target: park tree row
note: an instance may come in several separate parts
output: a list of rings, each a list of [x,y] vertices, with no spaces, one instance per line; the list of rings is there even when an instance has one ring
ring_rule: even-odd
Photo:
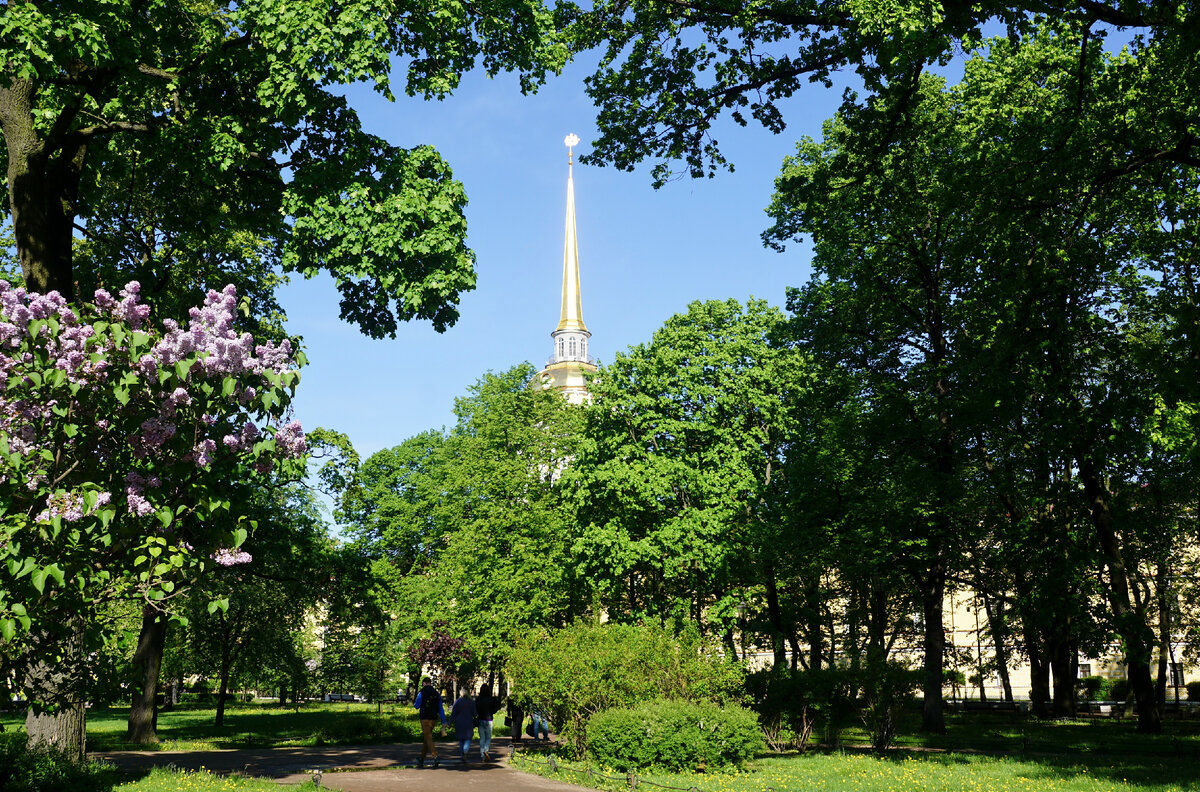
[[[688,477],[705,455],[688,455],[609,493],[601,428],[556,431],[535,456],[524,493],[480,472],[469,493],[499,487],[488,503],[464,500],[452,528],[402,568],[407,597],[432,602],[407,573],[434,558],[470,559],[472,542],[445,553],[460,529],[495,539],[514,530],[511,511],[561,480],[578,507],[521,525],[510,555],[540,599],[493,634],[600,608],[620,594],[630,617],[649,609],[727,621],[735,595],[686,592],[720,562],[743,589],[758,574],[772,641],[830,647],[835,633],[815,603],[838,603],[812,575],[790,582],[805,555],[800,537],[861,535],[857,563],[876,558],[884,579],[854,602],[897,603],[890,579],[902,572],[925,613],[928,702],[940,667],[938,603],[970,552],[973,570],[996,569],[987,590],[1002,617],[1038,597],[1016,570],[1018,538],[1077,576],[1075,603],[1097,595],[1129,652],[1138,697],[1146,695],[1154,607],[1169,615],[1176,545],[1187,533],[1193,411],[1186,397],[1195,351],[1193,287],[1198,30],[1192,5],[1160,2],[899,5],[855,2],[546,4],[532,0],[420,8],[389,0],[178,2],[166,0],[14,1],[0,4],[0,131],[17,287],[4,292],[3,577],[0,623],[4,662],[32,679],[31,737],[82,754],[82,689],[97,648],[113,636],[102,609],[122,600],[146,607],[138,649],[159,645],[155,626],[199,577],[233,566],[254,525],[244,492],[288,477],[304,445],[286,410],[302,359],[285,341],[274,289],[288,273],[333,275],[344,317],[375,338],[416,317],[447,328],[475,278],[463,220],[464,190],[429,146],[398,147],[364,131],[340,87],[361,80],[390,96],[393,59],[404,65],[406,93],[442,99],[469,68],[516,71],[530,90],[574,53],[597,47],[605,53],[587,88],[599,108],[601,135],[591,159],[627,168],[656,157],[660,181],[678,160],[695,176],[727,165],[711,132],[722,115],[782,131],[786,97],[841,70],[856,70],[867,98],[850,97],[822,142],[804,143],[779,183],[768,242],[813,237],[818,278],[792,296],[792,317],[771,350],[801,350],[820,399],[787,380],[780,429],[755,413],[715,413],[714,426],[758,438],[770,462],[730,484],[742,500],[736,518],[713,500],[723,476]],[[616,527],[643,511],[645,532],[673,498],[682,520],[662,538],[664,549],[707,535],[659,580],[640,568],[658,547],[640,539],[623,550]],[[528,441],[475,428],[486,417],[469,411],[444,453],[489,460]],[[952,91],[926,73],[957,50],[974,48],[989,21],[1008,29]],[[1095,635],[1076,612],[1043,604],[1021,629],[1043,635]],[[624,583],[573,561],[607,541],[624,555]],[[673,439],[648,425],[639,441],[668,461]],[[887,614],[877,606],[854,622],[887,637]],[[748,538],[745,551],[714,551],[729,525]],[[190,319],[213,348],[180,348]],[[1128,52],[1106,55],[1105,34],[1133,36]],[[807,591],[804,618],[788,614],[795,591]],[[485,572],[444,579],[469,591]],[[830,449],[797,474],[801,452]]]
[[[594,402],[584,410],[550,403],[527,367],[483,378],[451,433],[424,435],[370,459],[342,517],[397,576],[397,607],[422,613],[436,607],[483,662],[501,666],[511,631],[583,617],[690,624],[723,640],[732,657],[743,629],[771,648],[776,662],[809,667],[878,663],[911,641],[924,663],[925,728],[940,731],[947,652],[945,601],[954,589],[973,591],[1005,690],[1026,684],[1039,711],[1074,712],[1077,657],[1120,646],[1144,731],[1158,730],[1169,659],[1196,624],[1186,606],[1197,578],[1196,235],[1200,172],[1188,156],[1151,156],[1156,124],[1130,121],[1165,114],[1143,90],[1147,70],[1158,68],[1154,50],[1105,51],[1085,27],[1054,22],[1022,39],[990,39],[956,86],[927,73],[844,107],[818,140],[802,140],[778,180],[765,242],[780,248],[799,238],[813,241],[813,278],[788,295],[788,317],[761,303],[699,303],[602,369],[590,386]],[[1033,668],[1030,681],[1006,679],[1019,657]],[[1135,168],[1130,151],[1148,152]]]

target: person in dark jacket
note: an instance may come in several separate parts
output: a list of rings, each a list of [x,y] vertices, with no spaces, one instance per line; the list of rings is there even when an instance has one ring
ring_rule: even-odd
[[[492,686],[488,684],[483,684],[480,689],[479,694],[475,701],[475,705],[478,721],[478,727],[480,746],[481,761],[490,761],[490,747],[492,738],[494,715],[500,708],[500,701],[492,695]]]
[[[511,742],[514,744],[521,742],[523,738],[523,734],[522,730],[524,718],[524,712],[522,707],[509,695],[507,702],[507,715],[509,719]]]
[[[436,746],[433,740],[433,730],[436,718],[440,717],[443,736],[445,732],[446,718],[442,697],[433,686],[429,677],[423,677],[421,689],[414,701],[414,706],[418,711],[422,729],[423,741],[418,767],[424,767],[426,756],[431,755],[433,759],[433,766],[438,768],[439,760]]]
[[[450,718],[453,724],[460,751],[460,761],[466,762],[474,732],[477,712],[475,703],[465,690],[462,695],[455,701],[452,707]]]

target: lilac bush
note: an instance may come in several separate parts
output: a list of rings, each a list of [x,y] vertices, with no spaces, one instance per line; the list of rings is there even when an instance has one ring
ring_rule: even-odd
[[[0,282],[0,638],[9,643],[32,631],[50,629],[57,614],[86,615],[100,602],[119,597],[139,597],[158,602],[178,594],[180,583],[212,564],[229,565],[252,561],[239,547],[248,532],[227,496],[230,482],[253,483],[274,474],[296,475],[305,455],[305,435],[288,410],[304,358],[287,342],[258,344],[250,334],[235,331],[236,290],[210,291],[202,306],[191,308],[186,326],[166,319],[160,329],[149,326],[149,307],[139,301],[139,283],[131,282],[115,296],[98,289],[91,304],[70,305],[54,291],[41,296]]]

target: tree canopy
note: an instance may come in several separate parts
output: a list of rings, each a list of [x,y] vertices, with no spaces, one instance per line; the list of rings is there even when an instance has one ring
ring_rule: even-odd
[[[3,4],[0,28],[0,130],[4,136],[5,193],[24,279],[34,292],[56,290],[69,299],[103,284],[139,279],[149,299],[160,297],[176,307],[232,280],[253,283],[259,309],[276,311],[271,295],[275,267],[307,276],[328,271],[342,295],[342,317],[375,338],[394,333],[398,321],[421,317],[441,330],[455,322],[459,294],[474,287],[473,255],[465,245],[464,191],[440,156],[428,146],[399,147],[366,132],[338,89],[362,81],[390,98],[392,58],[404,59],[406,93],[437,99],[454,90],[462,73],[480,63],[489,73],[515,69],[528,89],[562,64],[564,52],[549,39],[550,13],[536,0],[440,6],[435,10],[380,0],[353,0],[333,5],[315,0],[251,0],[181,4],[170,0],[78,0],[62,3],[17,0]]]
[[[922,73],[977,45],[989,23],[1004,25],[1013,41],[1029,35],[1043,17],[1063,21],[1083,31],[1080,58],[1099,45],[1106,31],[1116,29],[1134,34],[1133,50],[1142,63],[1138,90],[1145,112],[1136,123],[1114,125],[1115,139],[1127,144],[1124,167],[1134,168],[1151,161],[1197,162],[1200,145],[1194,126],[1198,110],[1195,53],[1198,41],[1197,11],[1192,5],[1153,0],[1142,2],[911,3],[810,0],[740,4],[711,0],[649,1],[601,0],[586,8],[567,1],[560,8],[568,41],[575,50],[601,49],[600,67],[587,80],[587,93],[597,103],[600,136],[583,162],[610,163],[628,171],[645,159],[657,160],[653,176],[659,186],[672,174],[673,162],[682,161],[691,177],[710,175],[729,166],[713,133],[724,116],[743,126],[753,120],[775,134],[785,130],[787,101],[809,83],[830,87],[835,73],[853,69],[869,94],[890,93],[898,98],[888,127],[893,130],[905,123],[906,109]]]

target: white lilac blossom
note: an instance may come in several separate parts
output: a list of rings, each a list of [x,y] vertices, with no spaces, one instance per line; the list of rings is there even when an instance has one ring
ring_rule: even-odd
[[[212,559],[218,564],[224,566],[233,566],[248,563],[253,560],[252,555],[244,550],[222,548],[212,555]]]

